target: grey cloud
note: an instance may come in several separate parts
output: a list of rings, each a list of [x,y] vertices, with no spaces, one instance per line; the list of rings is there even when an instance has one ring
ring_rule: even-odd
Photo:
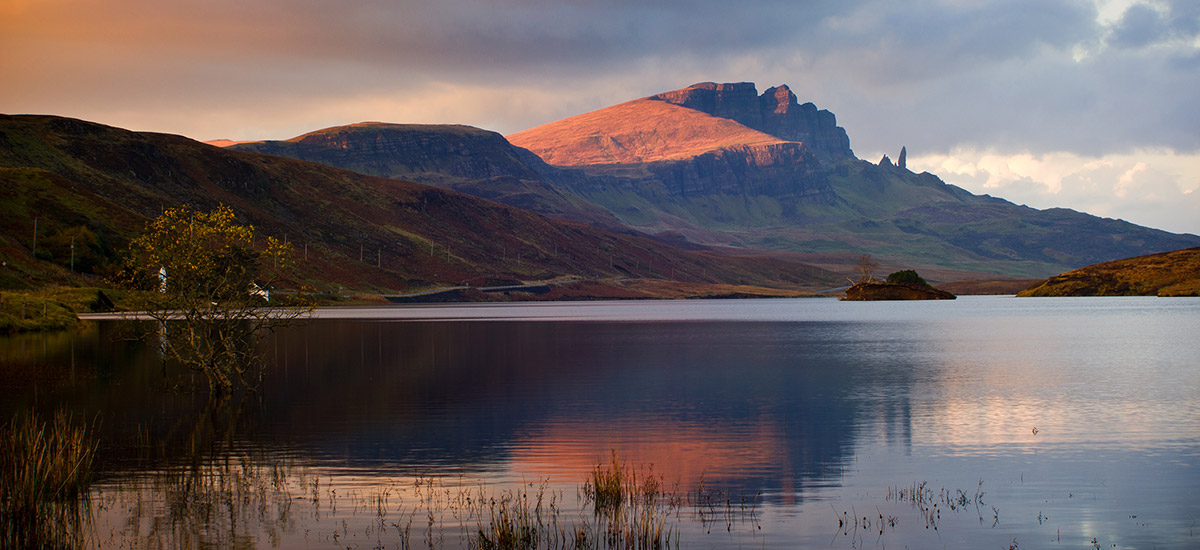
[[[1168,31],[1166,21],[1156,8],[1146,4],[1134,4],[1125,11],[1121,19],[1115,27],[1109,39],[1109,44],[1114,46],[1128,48],[1140,48],[1163,39]]]
[[[1200,32],[1200,3],[1190,0],[1170,0],[1167,2],[1168,8],[1168,24],[1172,30],[1185,36],[1196,37]]]
[[[894,150],[905,144],[927,151],[948,150],[955,145],[1079,151],[1094,154],[1137,147],[1198,148],[1196,89],[1200,89],[1199,52],[1193,47],[1100,49],[1078,62],[1072,56],[1076,44],[1102,44],[1110,31],[1097,23],[1094,3],[1082,0],[983,0],[978,2],[850,0],[730,2],[726,0],[566,0],[430,1],[361,0],[353,2],[212,0],[200,4],[129,0],[101,10],[83,2],[75,20],[59,21],[50,33],[69,35],[80,45],[47,55],[43,74],[14,79],[0,91],[0,102],[42,112],[67,112],[66,103],[105,106],[105,113],[160,108],[219,109],[225,102],[276,104],[282,97],[299,104],[335,103],[349,97],[426,97],[439,87],[537,89],[561,96],[562,107],[535,106],[493,117],[513,131],[606,105],[707,80],[749,80],[765,86],[788,83],[802,98],[834,111],[862,150]],[[1171,0],[1156,17],[1135,5],[1108,38],[1129,45],[1152,41],[1156,27],[1180,37],[1199,28],[1200,10],[1194,0]],[[0,23],[0,48],[6,31],[34,32]],[[47,34],[42,42],[63,39]]]

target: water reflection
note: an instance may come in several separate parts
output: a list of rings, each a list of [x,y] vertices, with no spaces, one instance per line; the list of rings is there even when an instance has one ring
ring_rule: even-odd
[[[1195,369],[1200,308],[1187,302],[1127,301],[1124,309],[1102,301],[963,300],[936,305],[850,304],[815,300],[720,304],[736,311],[732,318],[689,302],[681,314],[670,305],[654,320],[571,321],[568,307],[557,303],[551,320],[402,321],[322,319],[275,333],[260,343],[272,365],[259,390],[215,407],[204,393],[169,391],[169,374],[152,348],[120,339],[117,323],[98,323],[75,335],[0,340],[0,380],[9,396],[0,409],[49,409],[63,405],[103,418],[100,453],[108,495],[154,499],[173,494],[183,482],[143,479],[138,472],[189,473],[192,488],[232,476],[219,468],[254,463],[265,473],[281,462],[295,467],[283,490],[294,497],[319,478],[328,504],[355,490],[360,502],[432,479],[448,487],[519,486],[553,480],[550,491],[570,498],[591,469],[614,450],[632,465],[653,465],[668,487],[705,486],[760,502],[749,545],[787,547],[794,541],[825,547],[838,531],[838,510],[879,508],[900,520],[887,545],[1007,546],[1013,538],[1047,540],[1054,534],[1128,544],[1179,546],[1200,508],[1193,496],[1200,487],[1200,372]],[[983,479],[987,506],[928,540],[887,496],[889,490],[928,481],[949,491],[974,492]],[[314,508],[292,509],[292,525],[271,514],[251,520],[289,526],[278,535],[293,541],[316,522]],[[1158,530],[1131,530],[1133,516],[1156,518]],[[264,545],[272,528],[264,526],[253,539]],[[164,511],[148,523],[174,522]],[[337,527],[323,522],[325,543]],[[600,309],[619,317],[619,306],[605,305]],[[636,318],[655,318],[639,304]]]
[[[793,496],[809,484],[824,484],[839,478],[855,437],[866,427],[880,426],[886,439],[902,446],[910,442],[908,391],[915,367],[892,361],[888,375],[879,377],[871,367],[837,352],[845,328],[818,323],[705,323],[645,324],[548,323],[391,323],[317,322],[268,342],[281,360],[262,402],[267,415],[259,436],[297,443],[321,455],[366,467],[423,468],[443,463],[470,470],[509,467],[516,471],[575,475],[586,471],[613,448],[633,462],[659,465],[669,480],[690,483],[700,480],[742,484],[748,490]],[[861,395],[901,395],[901,399],[869,400],[856,398]]]

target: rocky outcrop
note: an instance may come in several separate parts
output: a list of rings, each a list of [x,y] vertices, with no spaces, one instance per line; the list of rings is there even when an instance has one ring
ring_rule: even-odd
[[[796,95],[785,85],[769,88],[758,96],[755,84],[747,82],[718,84],[710,82],[697,84],[684,89],[658,94],[647,98],[667,102],[700,111],[714,116],[731,119],[751,128],[785,140],[802,142],[819,157],[836,159],[853,158],[848,136],[843,128],[837,126],[835,115],[827,110],[820,110],[812,103],[799,104]]]
[[[865,282],[853,285],[846,290],[844,300],[853,301],[910,300],[954,300],[956,296],[948,292],[925,285],[910,283]]]
[[[649,163],[646,168],[674,194],[682,197],[717,193],[763,195],[778,197],[791,197],[828,204],[837,199],[813,160],[813,153],[801,144],[792,141],[773,144],[752,146],[737,146],[712,151],[686,160]]]
[[[906,147],[902,146],[897,162],[897,166],[902,169],[907,169],[906,159],[907,155]]]

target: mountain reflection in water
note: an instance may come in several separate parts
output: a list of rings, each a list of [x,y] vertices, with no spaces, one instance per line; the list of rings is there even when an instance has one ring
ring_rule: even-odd
[[[255,545],[304,540],[308,529],[330,542],[339,522],[360,512],[327,509],[350,490],[361,505],[377,494],[400,494],[435,478],[450,486],[528,487],[548,481],[569,496],[612,451],[630,467],[651,469],[667,487],[686,492],[702,486],[755,503],[749,527],[714,542],[708,525],[682,533],[698,546],[858,546],[870,541],[845,529],[846,513],[879,510],[872,534],[888,546],[1037,546],[1048,541],[1170,547],[1188,546],[1200,511],[1200,376],[1193,359],[1199,354],[1200,302],[1188,300],[964,298],[948,304],[846,303],[829,300],[773,300],[344,310],[270,335],[262,344],[271,366],[258,391],[223,402],[216,410],[206,395],[163,388],[171,373],[149,345],[120,339],[121,323],[92,323],[75,332],[0,338],[0,411],[69,409],[100,420],[99,495],[126,495],[135,510],[141,498],[164,498],[156,487],[188,487],[174,478],[142,483],[146,473],[205,471],[211,480],[231,464],[252,464],[252,470],[297,472],[287,491],[270,501],[292,515],[238,535]],[[933,495],[967,493],[970,512],[945,514],[936,534],[926,531],[911,491],[926,481]],[[293,493],[313,493],[306,520]],[[260,486],[275,487],[265,473]]]
[[[266,418],[258,437],[276,438],[358,466],[424,470],[434,464],[451,464],[464,469],[491,469],[512,462],[514,472],[578,477],[614,450],[631,463],[654,464],[668,481],[734,483],[755,491],[790,494],[839,477],[855,434],[866,424],[882,423],[888,436],[901,444],[909,438],[906,398],[873,406],[868,423],[855,392],[876,393],[873,384],[911,385],[912,368],[897,364],[885,379],[836,352],[843,327],[818,323],[555,323],[533,322],[479,323],[393,323],[315,322],[270,342],[280,361],[263,401],[264,410],[281,412]]]

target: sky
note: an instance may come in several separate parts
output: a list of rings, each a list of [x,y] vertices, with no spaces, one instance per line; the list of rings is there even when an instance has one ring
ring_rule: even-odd
[[[1038,208],[1064,207],[1176,232],[1200,232],[1200,2],[1193,0],[709,0],[0,0],[0,112],[65,115],[135,130],[175,133],[198,139],[285,139],[321,128],[364,121],[467,124],[507,134],[621,102],[704,82],[755,82],[760,90],[787,83],[800,99],[836,113],[858,157],[874,161],[907,147],[909,169],[933,172],[949,183]]]

